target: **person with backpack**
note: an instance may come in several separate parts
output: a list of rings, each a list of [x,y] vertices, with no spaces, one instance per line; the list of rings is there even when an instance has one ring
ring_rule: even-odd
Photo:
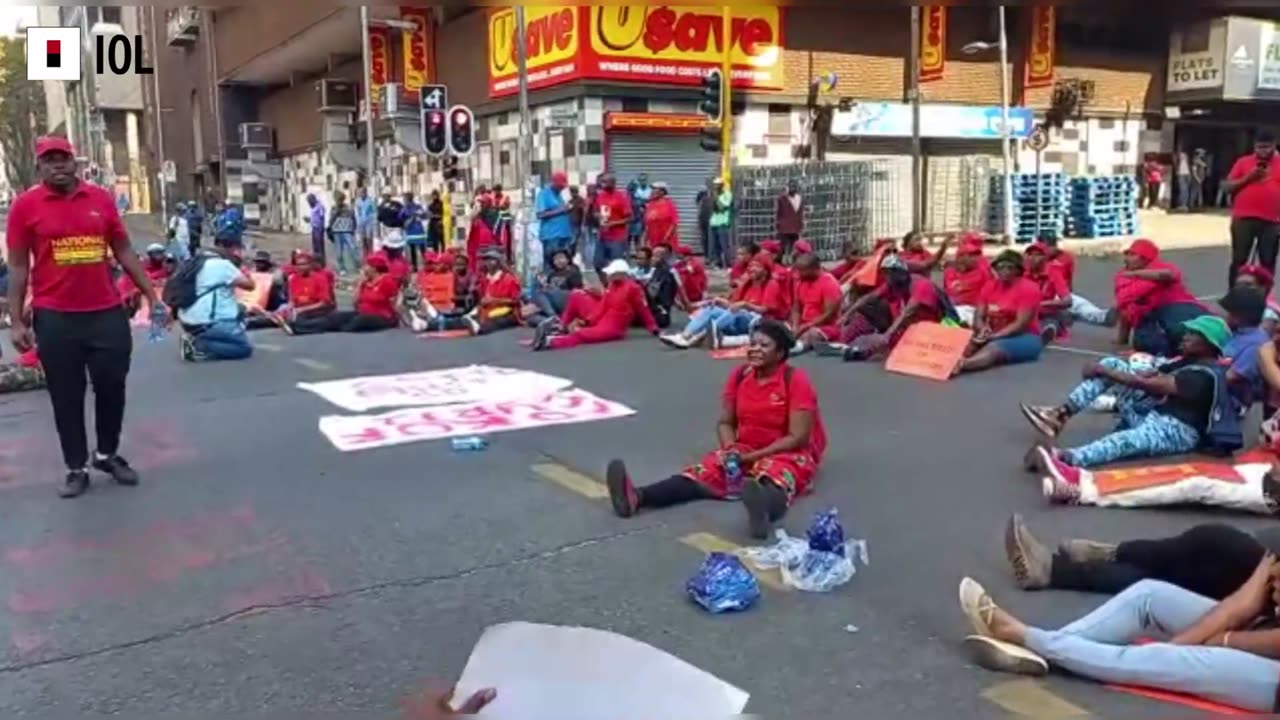
[[[1042,485],[1047,498],[1059,502],[1078,502],[1082,499],[1082,471],[1125,459],[1162,457],[1200,451],[1227,455],[1244,445],[1239,426],[1239,408],[1228,389],[1227,371],[1219,362],[1233,335],[1224,319],[1207,314],[1186,322],[1178,360],[1160,362],[1148,357],[1129,358],[1108,357],[1083,368],[1084,381],[1074,388],[1061,405],[1054,407],[1020,405],[1021,412],[1045,440],[1029,455],[1028,466],[1045,474]],[[1091,406],[1097,398],[1106,393],[1115,394],[1120,421],[1117,430],[1083,446],[1058,450],[1053,442],[1072,418]]]
[[[340,273],[348,272],[348,256],[350,259],[351,271],[357,270],[361,264],[355,246],[355,238],[357,227],[357,218],[354,210],[346,201],[345,194],[339,191],[334,193],[334,206],[330,214],[327,234],[330,240],[336,247],[336,259],[335,264]]]
[[[842,357],[847,361],[867,360],[887,354],[896,346],[911,325],[920,322],[939,323],[947,319],[959,321],[945,294],[929,277],[913,273],[907,263],[896,254],[888,254],[880,261],[881,284],[852,303],[842,319],[839,343],[820,344],[814,347],[817,354]]]
[[[236,205],[227,205],[223,203],[217,203],[214,224],[214,238],[215,244],[222,244],[230,246],[241,246],[243,242],[243,237],[245,230],[245,224],[242,210]]]
[[[8,293],[11,343],[20,354],[35,348],[45,375],[67,475],[59,494],[65,498],[79,497],[90,488],[89,467],[109,475],[121,486],[137,486],[140,477],[118,453],[126,403],[126,387],[132,352],[132,332],[113,281],[108,258],[115,257],[159,318],[165,311],[132,246],[109,191],[79,180],[73,145],[64,137],[48,136],[37,139],[34,150],[41,183],[17,196],[7,218],[6,242],[10,274]],[[85,399],[89,377],[93,383],[97,448],[91,455],[85,425]],[[31,317],[28,321],[28,289],[30,293]]]
[[[658,509],[699,500],[739,500],[745,505],[751,537],[766,540],[774,524],[781,520],[796,499],[810,491],[828,442],[816,392],[805,371],[787,364],[795,340],[787,326],[777,321],[765,319],[753,328],[746,364],[732,371],[721,393],[721,415],[716,428],[717,449],[664,480],[640,488],[634,484],[622,459],[610,461],[605,476],[612,507],[618,517],[629,518],[641,510]]]
[[[165,298],[172,301],[183,331],[179,339],[182,360],[196,362],[247,359],[253,354],[253,348],[246,330],[243,311],[234,294],[235,289],[255,290],[255,281],[239,269],[239,247],[225,242],[216,242],[213,250],[203,250],[182,267],[165,287]]]

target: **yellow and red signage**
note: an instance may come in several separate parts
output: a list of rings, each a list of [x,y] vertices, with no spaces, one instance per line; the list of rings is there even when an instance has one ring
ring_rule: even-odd
[[[370,74],[368,79],[371,95],[375,99],[372,111],[374,117],[378,117],[378,109],[380,105],[376,100],[379,96],[379,89],[386,85],[391,79],[391,67],[392,59],[389,30],[382,28],[374,28],[369,28],[370,66]]]
[[[429,8],[411,7],[401,7],[401,18],[414,24],[414,29],[402,32],[403,43],[404,85],[406,90],[417,92],[422,86],[432,82],[434,75],[432,64],[433,48],[433,26]]]
[[[601,5],[597,6],[533,6],[525,9],[528,85],[534,89],[580,79],[617,80],[662,84],[697,85],[708,70],[721,67],[724,49],[723,20],[719,6],[631,6]],[[782,31],[782,9],[770,6],[733,6],[731,16],[728,43],[734,87],[777,90],[783,88]],[[506,8],[491,11],[488,28],[490,96],[505,96],[517,91],[514,10]]]
[[[947,6],[931,5],[922,7],[919,79],[922,83],[941,79],[945,73],[947,34]]]
[[[1032,8],[1030,36],[1027,55],[1025,88],[1049,87],[1053,84],[1055,71],[1056,41],[1056,25],[1055,8],[1051,5],[1037,5]]]

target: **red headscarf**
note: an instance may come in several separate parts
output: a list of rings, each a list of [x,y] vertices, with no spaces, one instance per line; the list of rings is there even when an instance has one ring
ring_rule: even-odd
[[[1263,287],[1265,291],[1269,293],[1273,289],[1275,279],[1273,273],[1261,265],[1253,264],[1240,266],[1236,275],[1249,275],[1255,277]]]

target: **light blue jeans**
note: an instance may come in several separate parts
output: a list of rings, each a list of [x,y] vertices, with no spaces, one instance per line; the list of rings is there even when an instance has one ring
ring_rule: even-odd
[[[685,336],[690,337],[700,335],[710,329],[713,324],[720,334],[728,336],[743,335],[747,334],[760,318],[759,314],[745,310],[734,311],[718,306],[709,306],[696,311],[691,317],[683,332]]]
[[[1130,645],[1142,637],[1169,637],[1189,628],[1214,607],[1217,602],[1171,584],[1153,580],[1141,580],[1120,593],[1089,614],[1059,630],[1027,629],[1026,647],[1062,669],[1100,682],[1129,684],[1189,694],[1255,712],[1274,713],[1280,676],[1280,662],[1225,647],[1171,645],[1164,643]]]
[[[1081,295],[1073,294],[1071,298],[1071,305],[1067,312],[1074,319],[1090,325],[1106,326],[1108,317],[1108,311],[1100,307]]]
[[[249,358],[253,354],[253,349],[243,324],[237,321],[217,321],[191,337],[193,347],[202,360],[214,361],[219,360],[237,360]]]
[[[356,249],[354,242],[354,233],[334,232],[333,236],[336,247],[336,256],[335,266],[344,273],[348,269],[347,258],[350,257],[352,271],[359,269],[360,265],[360,256]]]

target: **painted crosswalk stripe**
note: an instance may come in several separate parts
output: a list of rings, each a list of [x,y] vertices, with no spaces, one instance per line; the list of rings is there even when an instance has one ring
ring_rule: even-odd
[[[253,347],[256,350],[260,350],[274,353],[282,351],[282,346],[266,343],[255,343]]]
[[[320,372],[326,372],[334,370],[333,366],[327,363],[310,358],[303,357],[299,358],[294,358],[295,362],[309,369]]]
[[[688,535],[680,539],[682,543],[706,553],[719,552],[736,555],[741,559],[744,566],[756,577],[759,582],[776,591],[788,592],[792,589],[783,583],[779,571],[775,569],[768,570],[757,567],[750,561],[740,555],[742,547],[712,533],[699,532]]]
[[[539,463],[530,467],[532,471],[545,479],[590,499],[596,500],[607,498],[609,493],[603,484],[588,476],[557,463]]]
[[[1049,690],[1039,681],[1025,678],[998,683],[982,691],[981,696],[1012,714],[1042,720],[1065,720],[1071,718],[1082,718],[1090,716],[1089,712],[1061,698]]]

